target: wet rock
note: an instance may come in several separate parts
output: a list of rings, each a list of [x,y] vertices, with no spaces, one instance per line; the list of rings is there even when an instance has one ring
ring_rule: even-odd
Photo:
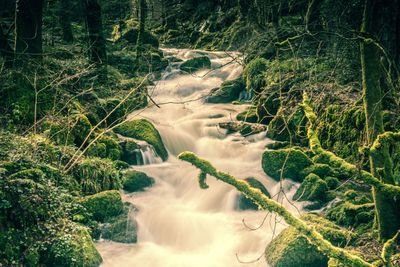
[[[242,193],[237,197],[236,204],[236,209],[241,210],[247,210],[249,209],[254,210],[258,210],[258,205],[252,200],[247,197],[243,194]],[[268,197],[271,198],[271,197],[268,191],[261,182],[256,179],[252,177],[251,177],[243,179],[252,187],[255,188],[260,189],[261,192]]]
[[[133,170],[129,171],[128,171],[123,174],[123,189],[129,192],[143,191],[145,187],[148,187],[153,185],[154,183],[154,179],[150,177],[148,177],[145,173]]]
[[[195,72],[201,69],[207,68],[207,69],[211,68],[211,63],[210,59],[206,56],[198,56],[186,61],[187,62],[182,63],[180,67],[181,70],[186,72],[191,73]]]
[[[159,46],[159,42],[157,38],[150,33],[146,31],[144,33],[143,40],[143,44],[148,44],[152,46],[153,47],[158,48]],[[131,43],[136,45],[137,41],[138,33],[138,29],[132,29],[123,34],[122,38]]]
[[[240,113],[236,116],[236,119],[239,121],[243,121],[253,123],[257,123],[258,121],[258,119],[255,108],[249,108],[249,109]]]
[[[92,213],[93,219],[101,222],[107,219],[107,218],[119,215],[123,209],[123,205],[120,192],[115,190],[109,190],[111,191],[106,191],[89,196],[85,197],[83,204],[90,213]]]
[[[253,123],[255,124],[243,122],[222,122],[217,125],[221,128],[226,129],[230,132],[240,132],[243,136],[247,136],[252,134],[256,134],[267,130],[267,127],[264,125]]]
[[[327,194],[328,188],[327,183],[318,176],[318,175],[311,173],[304,180],[301,184],[299,188],[296,192],[293,197],[293,200],[298,201],[316,201],[320,203],[323,203],[327,201]]]
[[[137,243],[137,237],[138,225],[134,217],[136,210],[134,206],[127,202],[124,205],[124,210],[122,214],[116,217],[109,219],[102,227],[102,238],[105,239],[111,240],[115,242],[126,243]]]
[[[238,79],[230,81],[227,81],[223,82],[221,86],[219,88],[215,88],[211,90],[210,94],[211,95],[206,98],[206,103],[227,103],[231,102],[235,100],[239,97],[241,91],[245,90],[245,86],[241,78]]]

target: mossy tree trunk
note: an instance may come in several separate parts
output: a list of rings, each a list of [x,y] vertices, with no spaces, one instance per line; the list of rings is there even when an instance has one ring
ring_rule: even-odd
[[[7,37],[9,37],[3,32],[3,28],[1,24],[0,25],[0,55],[4,58],[6,66],[6,67],[10,67],[12,65],[13,51],[12,47],[11,47]]]
[[[106,46],[105,39],[103,33],[102,21],[101,8],[97,1],[98,0],[84,0],[86,20],[88,30],[89,38],[89,58],[90,62],[96,64],[101,65],[105,65],[107,56],[106,51]]]
[[[136,58],[138,61],[141,57],[143,52],[143,41],[145,30],[145,25],[147,14],[147,5],[146,0],[139,0],[139,30],[136,46],[137,44],[136,51]]]
[[[16,64],[19,65],[32,59],[41,59],[42,55],[42,24],[43,0],[16,0],[15,19],[15,48],[14,48]]]
[[[364,35],[360,45],[362,70],[363,98],[366,117],[366,139],[368,146],[371,146],[378,135],[384,132],[381,101],[382,97],[380,82],[382,74],[380,59],[380,51],[374,38],[375,34],[378,33],[378,23],[374,23],[376,16],[376,10],[379,6],[376,0],[365,0],[365,5],[361,30],[362,34]],[[379,234],[379,239],[385,240],[393,237],[400,227],[400,208],[399,201],[396,201],[378,188],[374,187],[373,191]],[[389,152],[389,148],[386,143],[379,152],[371,154],[369,158],[370,162],[371,173],[376,177],[379,177],[382,182],[386,184],[394,184],[394,179],[392,171],[393,164]]]
[[[59,11],[58,9],[59,15],[60,25],[62,32],[62,40],[67,43],[73,43],[74,39],[71,24],[71,5],[70,0],[60,0],[59,7]]]

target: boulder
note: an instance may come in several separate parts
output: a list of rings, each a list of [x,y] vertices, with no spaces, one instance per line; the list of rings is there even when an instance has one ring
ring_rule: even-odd
[[[197,71],[201,69],[208,68],[208,69],[211,68],[211,63],[210,59],[206,56],[197,56],[199,57],[195,57],[181,64],[180,69],[185,72],[192,73]]]
[[[133,138],[145,141],[149,144],[153,146],[157,153],[162,159],[164,162],[168,157],[168,153],[164,145],[161,137],[159,133],[155,127],[148,121],[144,119],[140,119],[138,120],[128,121],[114,129],[115,132],[124,136]]]
[[[107,223],[103,225],[102,230],[102,238],[105,239],[111,240],[115,242],[124,243],[137,243],[137,235],[138,225],[134,217],[136,209],[134,206],[127,202],[124,205],[124,209],[122,214],[107,221]]]
[[[258,121],[258,119],[255,108],[249,108],[249,109],[240,113],[236,116],[236,119],[239,121],[243,121],[253,123],[257,123]]]
[[[222,122],[218,124],[219,128],[226,129],[230,132],[240,132],[243,136],[247,136],[252,134],[256,134],[265,131],[267,131],[267,127],[264,125],[254,123],[240,122],[231,121],[229,122]]]
[[[142,191],[143,191],[145,187],[148,187],[153,185],[154,183],[154,179],[150,177],[148,177],[145,173],[133,170],[129,171],[128,171],[123,174],[123,189],[129,192]]]
[[[329,189],[327,183],[318,176],[318,175],[311,173],[304,179],[299,188],[296,192],[293,197],[293,200],[298,201],[316,201],[320,203],[322,203],[326,202],[327,198],[327,192]]]
[[[123,210],[123,205],[120,192],[115,190],[109,190],[111,191],[106,191],[89,196],[85,197],[83,204],[86,209],[90,212],[95,220],[103,222],[105,220],[110,217],[119,215]]]
[[[157,38],[149,32],[145,31],[144,33],[143,40],[143,44],[148,44],[152,46],[153,47],[158,48],[159,46],[159,42]],[[122,38],[130,43],[135,44],[136,46],[138,34],[138,29],[131,29],[122,35]]]
[[[243,79],[239,79],[228,81],[223,82],[219,88],[212,89],[210,93],[210,96],[207,97],[206,102],[207,103],[227,103],[231,102],[235,100],[239,97],[240,92],[244,90],[245,86],[242,80]]]
[[[290,149],[268,150],[263,153],[262,160],[262,166],[265,173],[274,179],[280,181],[281,171],[283,167],[283,178],[288,178],[301,183],[304,178],[300,173],[302,171],[313,164],[310,158],[300,149]]]
[[[245,194],[240,193],[237,198],[236,207],[239,210],[246,210],[250,209],[254,210],[258,210],[258,205],[252,200],[244,195]],[[271,197],[268,191],[261,182],[256,179],[252,177],[251,177],[243,179],[252,187],[255,188],[260,189],[261,192],[268,197],[271,198]]]

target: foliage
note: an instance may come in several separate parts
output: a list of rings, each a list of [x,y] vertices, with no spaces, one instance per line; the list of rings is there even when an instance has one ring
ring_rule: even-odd
[[[129,192],[142,191],[143,191],[145,187],[148,187],[153,185],[154,183],[154,179],[150,177],[148,177],[145,173],[133,170],[129,170],[123,174],[123,189]]]
[[[95,220],[99,221],[103,221],[109,218],[120,214],[123,210],[123,205],[120,192],[115,190],[111,190],[109,191],[105,191],[92,195],[85,197],[83,204],[86,208],[92,215]]]

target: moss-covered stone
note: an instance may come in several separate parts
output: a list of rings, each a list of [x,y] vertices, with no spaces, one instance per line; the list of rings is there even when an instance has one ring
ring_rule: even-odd
[[[45,257],[45,262],[47,266],[64,266],[87,267],[93,267],[101,265],[102,260],[101,256],[95,247],[93,242],[86,228],[82,226],[76,225],[70,234],[68,234],[61,232],[57,235],[57,239],[51,246],[48,250]]]
[[[328,188],[327,183],[318,176],[318,175],[311,173],[304,180],[301,184],[299,188],[296,192],[293,197],[293,200],[300,201],[318,201],[316,202],[322,203],[326,201],[327,199],[327,194]]]
[[[219,88],[212,89],[210,93],[210,96],[207,97],[206,102],[209,103],[227,103],[231,102],[235,100],[239,97],[241,91],[245,90],[245,86],[242,80],[242,79],[239,78],[235,80],[227,81],[223,82]]]
[[[267,69],[267,62],[265,59],[261,58],[257,58],[253,60],[245,67],[243,74],[243,80],[245,81],[247,90],[253,92],[257,94],[261,92],[261,88],[265,86],[265,80],[264,73]]]
[[[325,182],[326,182],[329,189],[331,190],[335,189],[339,186],[340,182],[339,181],[336,177],[331,177],[329,176],[325,178]]]
[[[256,106],[256,112],[258,119],[259,122],[263,124],[269,124],[274,117],[277,113],[280,107],[281,103],[280,98],[279,91],[275,92],[270,92],[269,90],[267,93],[265,88],[264,91],[262,95],[258,98]]]
[[[148,187],[153,185],[154,183],[154,179],[150,177],[148,177],[145,173],[133,170],[129,171],[128,171],[123,174],[123,189],[129,192],[142,191],[143,191],[145,187]]]
[[[121,157],[122,160],[132,165],[136,165],[137,163],[137,153],[140,147],[139,146],[136,142],[129,140],[122,142],[121,144],[123,151],[123,153]]]
[[[329,176],[336,177],[338,174],[333,168],[326,164],[317,163],[310,166],[302,171],[302,175],[306,176],[310,174],[311,173],[313,173],[324,179],[324,178]]]
[[[211,63],[210,59],[206,56],[198,56],[186,61],[180,65],[180,69],[183,71],[190,73],[196,72],[197,71],[201,69],[207,68],[207,69],[211,68]]]
[[[136,120],[126,122],[120,126],[115,128],[114,131],[124,136],[133,138],[145,141],[153,146],[157,153],[164,161],[168,158],[168,154],[162,141],[161,137],[159,133],[153,125],[148,121],[144,119]]]
[[[289,227],[284,230],[275,238],[271,242],[266,248],[265,253],[268,264],[273,267],[322,267],[327,266],[328,261],[328,257],[318,250],[316,246],[309,243],[308,239],[297,231],[294,227]]]
[[[92,215],[95,220],[102,221],[110,217],[118,215],[123,211],[123,205],[120,192],[115,190],[109,190],[111,191],[106,191],[89,196],[85,197],[83,204],[86,208]]]
[[[236,204],[236,208],[240,210],[247,210],[249,209],[256,210],[258,209],[258,205],[252,200],[247,197],[243,194],[239,194],[237,198]],[[256,179],[252,177],[251,177],[243,179],[251,186],[251,187],[259,189],[263,194],[270,198],[272,198],[271,197],[268,191],[261,182]]]
[[[81,145],[86,138],[89,134],[92,128],[92,126],[89,120],[85,115],[81,114],[77,114],[72,117],[72,128],[71,135],[72,133],[74,139],[74,143],[77,145]]]
[[[262,160],[262,166],[265,173],[271,177],[276,180],[280,180],[281,172],[283,168],[283,172],[282,174],[283,178],[289,178],[301,182],[303,178],[300,172],[313,164],[310,158],[303,152],[299,150],[295,149],[281,149],[279,150],[268,150],[263,153]]]
[[[258,121],[258,119],[255,108],[250,108],[238,114],[236,117],[237,120],[242,121],[253,123],[257,123]]]
[[[373,221],[375,213],[373,207],[374,209],[374,204],[370,203],[359,205],[353,204],[347,201],[343,201],[338,203],[331,208],[327,210],[327,215],[326,215],[328,219],[335,222],[340,225],[346,226],[350,226],[352,227],[357,226],[362,223],[370,223]]]
[[[148,44],[156,48],[160,47],[159,46],[159,42],[157,38],[147,31],[144,32],[143,40],[143,44]],[[130,43],[136,45],[138,34],[138,29],[130,29],[130,30],[123,34],[122,37],[124,39]]]

